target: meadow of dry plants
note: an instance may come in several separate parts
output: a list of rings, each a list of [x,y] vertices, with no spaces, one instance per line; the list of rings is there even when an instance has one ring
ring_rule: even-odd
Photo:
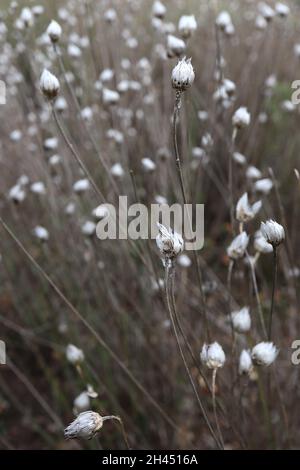
[[[300,114],[291,83],[300,78],[300,1],[212,0],[15,0],[0,2],[0,86],[7,99],[0,106],[0,341],[7,346],[0,368],[0,449],[265,449],[300,449],[299,372],[296,339],[300,339],[299,295],[300,265],[299,258]],[[161,227],[156,240],[99,240],[95,226],[105,215],[105,203],[117,205],[119,195],[127,195],[129,204],[205,204],[205,238],[202,250],[185,252],[181,236],[167,227]]]

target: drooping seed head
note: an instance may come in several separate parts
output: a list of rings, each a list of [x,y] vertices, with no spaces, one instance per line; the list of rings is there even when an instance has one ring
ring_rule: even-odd
[[[247,374],[251,373],[253,369],[253,365],[251,355],[249,351],[247,350],[243,350],[240,355],[239,362],[239,374]]]
[[[249,331],[251,327],[251,319],[249,311],[249,307],[243,307],[243,308],[237,311],[232,312],[231,315],[231,319],[234,330],[239,333],[245,333]]]
[[[64,434],[66,439],[81,438],[86,439],[90,439],[102,428],[103,424],[103,419],[98,413],[91,411],[86,411],[79,414],[75,420],[65,429]]]
[[[246,232],[242,232],[242,233],[235,237],[228,248],[227,249],[227,253],[230,258],[234,260],[236,260],[244,256],[249,241],[249,237]]]

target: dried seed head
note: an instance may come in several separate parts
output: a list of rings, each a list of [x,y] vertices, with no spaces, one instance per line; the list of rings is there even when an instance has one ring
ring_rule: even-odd
[[[186,39],[190,37],[194,32],[197,28],[197,23],[194,15],[182,15],[180,19],[178,25],[179,32],[181,33],[182,37]]]
[[[249,311],[249,307],[245,307],[241,309],[242,310],[232,312],[231,315],[231,319],[234,330],[239,333],[245,333],[249,331],[251,327],[251,319]]]
[[[191,86],[195,79],[195,75],[191,61],[191,59],[187,59],[187,61],[185,57],[177,63],[172,72],[172,87],[179,91],[184,91]]]
[[[209,345],[205,344],[204,344],[200,355],[201,361],[210,369],[217,369],[223,367],[225,363],[226,357],[224,352],[221,346],[216,342],[213,343]]]
[[[166,8],[163,3],[158,0],[157,0],[153,3],[152,10],[152,15],[157,18],[162,19],[163,19],[166,13]]]
[[[268,221],[264,223],[263,221],[261,224],[261,230],[262,234],[267,242],[271,244],[273,247],[277,247],[279,245],[284,241],[285,237],[285,232],[283,226],[272,220],[268,220]]]
[[[269,366],[274,362],[279,352],[277,347],[271,342],[262,342],[253,347],[251,354],[252,359],[254,364],[258,365]]]
[[[52,20],[49,25],[47,29],[47,33],[52,43],[54,43],[58,42],[60,38],[62,33],[62,29],[59,23],[54,20]]]
[[[84,360],[84,354],[82,350],[78,348],[74,345],[73,344],[69,344],[66,349],[66,356],[68,361],[73,364],[77,365],[83,362]]]
[[[239,200],[236,207],[236,217],[238,221],[244,223],[249,221],[253,219],[260,210],[262,206],[261,200],[257,202],[252,205],[249,204],[248,199],[248,195],[246,192]]]
[[[60,85],[58,79],[50,72],[46,69],[45,69],[42,74],[40,80],[40,88],[45,97],[50,101],[52,101],[56,98],[58,94],[60,89]]]
[[[251,373],[253,369],[253,365],[251,355],[249,351],[247,350],[243,350],[240,355],[239,362],[239,374],[249,374]]]
[[[81,438],[86,439],[90,439],[102,428],[103,424],[103,419],[98,413],[91,411],[86,411],[79,414],[75,420],[65,429],[64,434],[66,439]]]
[[[157,223],[159,232],[156,238],[156,243],[159,249],[163,259],[164,263],[169,263],[173,261],[178,255],[178,254],[182,252],[184,247],[184,242],[180,234],[176,232],[171,230],[171,228],[167,229],[164,225]]]
[[[250,113],[248,111],[246,107],[239,107],[241,108],[237,109],[233,116],[232,120],[234,127],[238,128],[239,129],[249,126],[251,119]]]
[[[247,232],[243,232],[233,239],[230,245],[227,249],[227,253],[228,255],[231,259],[236,260],[244,256],[249,240],[249,236],[245,233]]]
[[[273,250],[273,246],[269,243],[267,242],[265,238],[262,234],[260,230],[259,230],[255,233],[254,244],[254,248],[256,251],[256,252],[264,254],[269,253],[271,253]]]

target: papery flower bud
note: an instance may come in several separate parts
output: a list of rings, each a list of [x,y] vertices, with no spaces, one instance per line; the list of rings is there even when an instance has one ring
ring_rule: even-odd
[[[249,236],[245,233],[247,232],[242,232],[242,233],[235,237],[228,248],[227,249],[227,253],[230,258],[235,260],[240,258],[244,256],[249,240]]]
[[[263,221],[261,224],[261,230],[262,234],[268,243],[269,243],[274,247],[275,247],[279,245],[284,241],[285,237],[285,232],[283,226],[272,220],[268,220],[268,221],[264,223]]]
[[[86,411],[79,414],[75,420],[65,429],[64,434],[66,439],[81,438],[86,439],[90,439],[102,428],[103,424],[103,419],[98,413],[91,411]]]
[[[156,244],[160,251],[162,258],[165,263],[170,263],[183,251],[184,247],[184,242],[180,234],[176,232],[171,230],[171,228],[167,229],[164,225],[157,223],[159,232],[156,238]]]
[[[249,331],[251,327],[251,319],[249,311],[249,307],[245,307],[241,309],[242,310],[232,312],[231,315],[231,319],[234,330],[239,333],[245,333]]]
[[[56,98],[58,94],[60,89],[60,85],[58,79],[50,72],[46,69],[45,69],[42,74],[40,80],[40,88],[42,92],[47,99],[51,101],[55,99]]]
[[[253,369],[253,365],[251,355],[249,351],[247,350],[243,350],[240,355],[239,362],[239,374],[249,374],[251,373]]]
[[[191,61],[191,59],[187,59],[187,61],[185,57],[177,63],[172,72],[172,85],[175,89],[180,91],[184,91],[191,86],[195,79],[195,75]]]
[[[74,345],[73,344],[69,344],[66,349],[66,354],[67,360],[71,363],[76,365],[82,363],[84,360],[84,354],[82,350],[78,348]]]
[[[73,410],[75,415],[77,415],[82,412],[87,411],[90,407],[90,398],[87,391],[85,391],[81,393],[75,398],[73,405],[74,406]]]
[[[251,119],[250,113],[248,111],[246,107],[240,107],[240,108],[236,110],[233,116],[232,120],[234,127],[241,129],[242,128],[249,126]]]
[[[262,193],[266,195],[270,192],[273,187],[273,181],[269,178],[264,178],[255,182],[254,186],[254,190],[257,192],[258,192]]]
[[[248,195],[246,192],[239,200],[237,203],[236,210],[236,217],[238,221],[244,223],[249,221],[253,219],[260,210],[262,206],[261,200],[257,202],[252,205],[249,204],[248,199]]]
[[[251,354],[252,359],[254,364],[259,365],[268,366],[272,364],[275,360],[279,352],[277,347],[271,342],[261,342],[253,347]]]
[[[47,29],[47,33],[52,43],[54,43],[58,42],[60,38],[62,33],[62,29],[59,23],[54,20],[52,20],[49,25]]]
[[[205,344],[204,343],[200,356],[201,360],[205,366],[209,368],[210,369],[217,369],[223,367],[225,363],[226,357],[224,352],[221,346],[216,342],[213,343],[209,345]]]
[[[179,32],[180,32],[182,36],[186,39],[190,37],[194,32],[197,28],[197,23],[194,15],[182,15],[180,19],[178,25]]]

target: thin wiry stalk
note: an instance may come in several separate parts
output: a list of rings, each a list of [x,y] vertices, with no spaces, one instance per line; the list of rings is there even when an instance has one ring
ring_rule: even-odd
[[[124,424],[122,420],[119,416],[111,415],[109,416],[105,416],[103,417],[103,421],[109,420],[113,420],[117,421],[120,425],[122,436],[123,438],[127,449],[130,450],[130,448],[126,431],[125,430]]]
[[[181,103],[181,92],[177,90],[175,101],[173,117],[173,139],[175,154],[176,166],[178,175],[184,204],[187,205],[188,203],[187,194],[185,188],[181,163],[179,151],[178,147],[177,134],[177,122],[179,114]],[[205,326],[205,331],[208,342],[210,342],[210,332],[206,308],[206,301],[203,286],[202,272],[200,266],[197,254],[193,249],[193,258],[195,262],[196,266],[197,276],[199,284],[200,292],[201,303]],[[187,211],[189,227],[192,234],[192,225],[189,214],[189,211]]]
[[[233,171],[233,153],[234,151],[237,132],[237,128],[234,128],[232,135],[232,146],[231,151],[229,155],[228,166],[228,186],[229,190],[230,210],[230,216],[232,232],[234,233],[235,232],[234,227],[234,196],[234,192]]]
[[[180,429],[168,414],[164,411],[153,397],[135,377],[117,355],[110,347],[98,332],[96,332],[90,323],[86,319],[67,298],[56,284],[39,264],[26,249],[22,243],[3,220],[0,216],[0,222],[7,233],[14,241],[20,249],[26,256],[35,268],[53,289],[63,302],[83,324],[101,346],[106,350],[109,355],[118,365],[127,376],[165,420],[170,426],[178,432],[182,432]]]
[[[222,444],[223,449],[224,447],[224,441],[220,425],[217,413],[216,398],[216,381],[217,369],[213,369],[212,376],[212,394],[213,410],[216,424],[219,436],[220,441]]]
[[[261,302],[258,289],[256,274],[255,266],[255,262],[251,260],[251,259],[247,250],[246,251],[246,255],[248,263],[250,267],[252,282],[256,300],[259,317],[260,322],[264,337],[266,338],[268,337],[264,319]]]
[[[180,341],[172,309],[172,299],[170,281],[170,274],[174,276],[174,268],[172,267],[170,268],[166,261],[165,272],[165,288],[167,304],[169,316],[172,326],[177,345],[180,353],[181,358],[183,363],[194,393],[202,414],[204,418],[210,432],[218,447],[222,447],[215,434],[211,426],[202,403],[187,363]],[[170,273],[171,268],[172,274]]]
[[[52,103],[51,109],[53,117],[58,129],[64,140],[67,146],[76,160],[78,164],[90,182],[95,192],[99,197],[101,201],[105,201],[105,197],[104,196],[98,187],[90,173],[81,159],[78,153],[69,139],[61,123],[60,122],[54,107]]]
[[[231,312],[231,291],[232,279],[232,275],[234,263],[234,261],[230,259],[228,267],[227,280],[228,303],[228,310],[230,321],[231,328],[232,342],[232,349],[234,349],[235,337]]]
[[[273,249],[273,273],[272,290],[271,305],[269,318],[268,335],[268,340],[271,341],[272,335],[272,323],[273,317],[274,303],[275,293],[277,278],[277,272],[278,268],[277,263],[277,248],[274,244]]]
[[[116,184],[111,174],[108,166],[100,152],[97,144],[91,132],[81,114],[81,108],[75,93],[72,86],[67,77],[65,68],[63,60],[59,51],[56,44],[53,44],[54,50],[56,55],[58,59],[59,66],[68,90],[71,96],[76,108],[78,116],[91,142],[93,148],[100,162],[103,167],[115,193],[118,194],[119,192]]]

